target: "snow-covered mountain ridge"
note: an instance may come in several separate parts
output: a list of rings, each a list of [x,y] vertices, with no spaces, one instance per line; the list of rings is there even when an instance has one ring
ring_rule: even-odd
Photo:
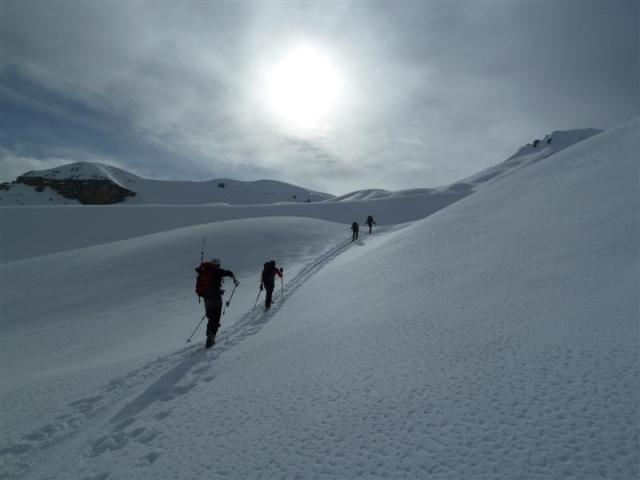
[[[550,134],[545,135],[542,140],[538,139],[522,147],[511,157],[506,161],[511,161],[520,157],[527,156],[533,153],[537,153],[545,157],[558,152],[581,141],[601,132],[601,130],[589,128],[587,129],[579,129],[563,131],[555,131]]]
[[[466,178],[448,185],[435,188],[418,188],[395,191],[391,191],[380,189],[370,189],[351,192],[331,199],[331,201],[348,201],[368,199],[384,199],[417,195],[428,197],[446,192],[458,195],[464,195],[474,192],[482,185],[486,184],[510,174],[517,168],[522,168],[550,156],[601,132],[600,130],[590,128],[561,131],[555,131],[547,135],[542,140],[535,140],[531,143],[519,148],[517,152],[505,161]]]
[[[130,183],[135,183],[143,178],[116,167],[104,164],[92,162],[75,162],[51,169],[32,171],[27,172],[18,178],[30,178],[37,177],[49,179],[64,180],[88,180],[92,179],[101,180],[108,180],[123,187]]]
[[[303,202],[314,202],[331,198],[331,195],[273,180],[260,180],[252,182],[245,182],[227,179],[218,179],[200,182],[186,181],[155,180],[143,178],[119,168],[104,164],[87,162],[77,162],[46,170],[30,171],[18,177],[15,182],[0,184],[0,205],[49,205],[72,204],[98,205],[111,204],[196,204],[223,203],[241,205],[286,202],[296,203]]]
[[[272,180],[260,180],[253,182],[244,182],[227,179],[218,179],[201,182],[157,180],[146,179],[116,167],[98,163],[78,162],[51,169],[26,172],[11,183],[0,184],[0,205],[121,204],[163,204],[167,205],[225,203],[236,205],[267,204],[285,202],[349,201],[382,199],[420,195],[425,196],[447,192],[456,194],[471,193],[481,184],[502,176],[516,167],[522,167],[554,154],[599,132],[593,128],[580,130],[556,131],[519,149],[514,155],[504,162],[462,181],[438,188],[423,188],[394,191],[379,189],[368,189],[351,192],[337,197]]]

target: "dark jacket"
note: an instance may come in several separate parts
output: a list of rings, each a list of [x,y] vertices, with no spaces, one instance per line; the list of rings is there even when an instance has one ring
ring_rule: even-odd
[[[265,288],[270,289],[274,289],[275,277],[277,275],[282,278],[282,270],[277,268],[275,262],[266,262],[264,266],[261,277],[261,281]]]

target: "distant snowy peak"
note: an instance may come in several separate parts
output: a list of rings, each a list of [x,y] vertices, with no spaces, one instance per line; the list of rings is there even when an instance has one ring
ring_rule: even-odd
[[[203,182],[154,180],[143,178],[116,167],[98,163],[78,162],[47,170],[30,171],[18,177],[15,182],[0,184],[0,205],[115,204],[121,203],[134,204],[199,204],[222,203],[237,205],[258,204],[269,204],[285,202],[315,202],[330,199],[331,195],[306,189],[282,182],[271,180],[262,180],[247,182],[228,179],[217,179]]]
[[[77,162],[46,170],[30,171],[21,176],[21,178],[32,178],[37,177],[45,179],[60,180],[107,180],[124,187],[126,183],[134,183],[142,178],[126,171],[106,164],[83,162]]]

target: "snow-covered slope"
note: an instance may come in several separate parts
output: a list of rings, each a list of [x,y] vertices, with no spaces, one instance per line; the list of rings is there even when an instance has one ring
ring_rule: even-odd
[[[464,197],[468,193],[441,192],[433,195],[423,196],[393,196],[383,199],[340,202],[291,203],[275,205],[232,206],[224,205],[193,206],[179,205],[83,206],[25,206],[0,208],[0,224],[7,225],[0,237],[0,262],[7,262],[109,242],[115,241],[187,226],[220,221],[272,217],[298,217],[313,218],[342,223],[345,237],[351,235],[348,225],[355,221],[364,223],[369,214],[373,215],[379,226],[413,221],[424,217]]]
[[[551,134],[546,135],[542,140],[537,140],[520,148],[515,154],[505,161],[475,174],[451,185],[435,189],[434,192],[452,192],[460,194],[464,192],[470,193],[476,191],[483,186],[502,179],[523,168],[533,164],[597,134],[602,131],[595,129],[577,129],[565,131],[555,131]]]
[[[147,204],[199,204],[216,203],[239,204],[264,204],[280,202],[314,202],[331,198],[328,194],[317,192],[274,180],[261,180],[253,182],[245,182],[227,179],[218,179],[200,182],[186,181],[166,181],[146,179],[115,167],[98,163],[78,162],[52,169],[28,172],[18,178],[18,182],[30,182],[39,181],[35,188],[21,183],[4,184],[0,190],[0,205],[38,205],[81,204],[77,199],[60,197],[48,184],[63,182],[88,182],[105,181],[134,193],[116,202],[99,202],[104,203]]]
[[[356,243],[345,241],[344,226],[313,219],[275,218],[226,221],[174,229],[145,236],[0,265],[1,310],[3,437],[0,451],[3,473],[12,478],[126,479],[277,478],[512,478],[637,479],[639,461],[637,433],[639,384],[638,335],[638,161],[640,122],[635,120],[519,170],[427,218],[401,227],[386,227]],[[240,276],[241,284],[223,321],[219,343],[207,352],[200,345],[181,347],[201,316],[201,307],[193,300],[193,270],[205,232],[209,255],[217,255]],[[275,308],[266,313],[254,307],[261,261],[274,257],[285,266],[284,292],[278,292]]]
[[[476,191],[484,185],[505,177],[518,170],[550,156],[601,132],[596,129],[577,129],[565,131],[556,131],[547,135],[541,140],[537,140],[520,148],[516,153],[504,162],[484,170],[467,178],[449,185],[430,189],[422,188],[397,191],[391,191],[379,189],[370,189],[355,191],[330,199],[330,201],[348,201],[368,199],[386,199],[410,196],[421,196],[426,199],[446,193],[454,194],[458,196],[469,194]]]

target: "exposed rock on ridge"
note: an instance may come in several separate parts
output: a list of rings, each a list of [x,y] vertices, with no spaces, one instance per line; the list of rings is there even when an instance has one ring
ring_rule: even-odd
[[[62,196],[69,199],[76,200],[83,204],[101,205],[119,203],[128,197],[134,197],[136,193],[122,187],[109,179],[56,179],[30,175],[17,177],[16,183],[21,183],[33,187],[38,191],[43,191],[47,186]]]

